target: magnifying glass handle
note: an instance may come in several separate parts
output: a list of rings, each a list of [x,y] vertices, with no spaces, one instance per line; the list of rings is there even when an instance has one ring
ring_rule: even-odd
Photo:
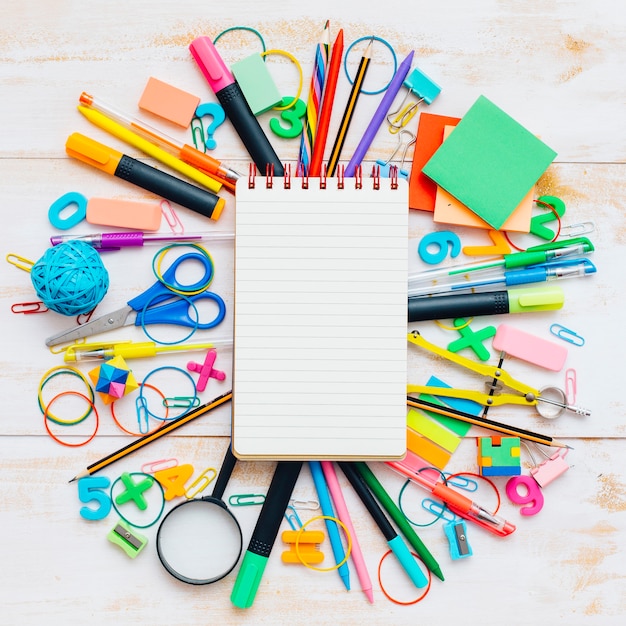
[[[222,463],[219,474],[216,479],[214,484],[214,488],[211,496],[222,501],[225,490],[237,461],[237,460],[232,451],[232,446],[229,444]]]

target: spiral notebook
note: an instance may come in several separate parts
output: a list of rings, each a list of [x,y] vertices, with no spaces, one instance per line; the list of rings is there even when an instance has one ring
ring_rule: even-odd
[[[236,192],[234,340],[232,446],[236,456],[243,459],[400,459],[406,453],[408,182],[398,178],[294,179],[259,178],[238,180]]]

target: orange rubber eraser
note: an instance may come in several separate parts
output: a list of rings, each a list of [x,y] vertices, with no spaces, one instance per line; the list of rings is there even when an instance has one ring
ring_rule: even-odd
[[[155,231],[160,228],[162,214],[161,201],[138,201],[103,198],[90,198],[87,203],[86,220],[91,224],[143,230]]]
[[[172,122],[184,128],[189,126],[201,99],[194,95],[168,84],[153,77],[150,77],[138,104],[139,108]]]

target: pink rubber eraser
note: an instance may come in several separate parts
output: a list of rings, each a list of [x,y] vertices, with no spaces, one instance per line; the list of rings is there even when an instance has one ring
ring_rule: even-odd
[[[139,108],[172,122],[184,128],[189,126],[194,115],[197,107],[200,102],[200,98],[157,79],[150,77],[138,104]]]
[[[495,350],[502,351],[509,355],[553,371],[561,371],[568,354],[567,348],[508,325],[502,324],[498,326],[492,345]]]
[[[86,220],[92,224],[142,230],[156,231],[160,228],[162,214],[161,201],[139,201],[103,198],[90,198],[87,203]]]

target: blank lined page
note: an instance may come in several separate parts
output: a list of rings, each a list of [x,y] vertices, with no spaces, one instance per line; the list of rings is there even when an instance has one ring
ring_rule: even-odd
[[[247,179],[238,181],[236,195],[235,288],[233,388],[233,449],[238,458],[295,459],[400,459],[406,452],[408,185],[401,178],[393,190],[390,179],[380,179],[380,189],[374,189],[373,179],[364,179],[359,190],[354,179],[345,179],[344,189],[337,188],[337,179],[327,179],[327,189],[321,189],[319,179],[309,179],[309,189],[302,189],[302,179],[292,179],[291,189],[283,189],[283,179],[274,179],[273,188],[267,188],[264,178],[257,178],[251,190]]]

